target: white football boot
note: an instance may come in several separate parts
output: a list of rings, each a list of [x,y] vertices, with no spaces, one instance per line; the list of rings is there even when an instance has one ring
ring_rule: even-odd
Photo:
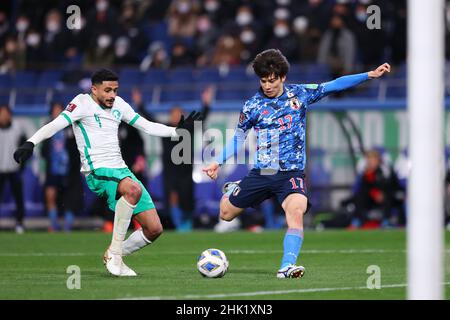
[[[114,254],[110,251],[109,247],[105,252],[103,259],[104,264],[109,272],[113,275],[118,276],[137,276],[137,275],[134,271],[124,264],[121,255]]]
[[[289,265],[277,271],[277,278],[302,278],[305,272],[305,268],[303,266]]]

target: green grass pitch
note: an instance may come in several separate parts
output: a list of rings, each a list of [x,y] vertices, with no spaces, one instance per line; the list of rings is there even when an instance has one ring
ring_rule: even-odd
[[[258,233],[240,232],[221,234],[205,231],[182,234],[167,231],[154,244],[126,258],[125,262],[139,274],[137,278],[117,278],[109,275],[102,263],[102,255],[110,240],[111,235],[98,232],[75,232],[68,234],[52,234],[41,232],[29,232],[22,235],[6,232],[0,233],[0,299],[220,299],[259,299],[406,299],[406,230],[396,230],[378,231],[305,231],[305,239],[299,261],[307,269],[303,279],[277,279],[275,273],[279,266],[282,250],[283,231]],[[230,262],[229,272],[221,279],[203,278],[196,269],[196,257],[205,249],[215,247],[224,251]],[[446,299],[450,298],[450,232],[446,231],[445,267]],[[67,273],[67,268],[72,265],[79,266],[81,289],[67,289],[67,282],[72,273]],[[379,267],[381,289],[367,289],[369,276],[375,276],[370,266]]]

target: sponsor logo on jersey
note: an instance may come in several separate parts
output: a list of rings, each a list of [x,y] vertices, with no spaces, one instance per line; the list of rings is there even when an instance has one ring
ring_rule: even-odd
[[[74,111],[77,106],[77,105],[73,103],[69,103],[66,108],[65,110],[69,112],[70,112]]]

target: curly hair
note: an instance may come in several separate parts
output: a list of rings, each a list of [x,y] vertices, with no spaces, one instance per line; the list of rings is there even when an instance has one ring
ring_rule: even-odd
[[[257,76],[261,78],[273,75],[280,78],[286,76],[289,70],[290,65],[285,56],[277,49],[268,49],[256,55],[256,56],[252,63],[252,66]]]

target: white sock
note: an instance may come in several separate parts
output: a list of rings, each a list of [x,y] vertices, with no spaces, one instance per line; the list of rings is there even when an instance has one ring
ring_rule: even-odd
[[[115,209],[114,225],[113,230],[113,234],[110,249],[113,254],[122,255],[122,245],[126,235],[131,219],[133,211],[136,205],[132,205],[126,201],[123,195],[117,202]]]
[[[127,240],[123,242],[122,251],[122,255],[128,255],[152,243],[151,241],[146,238],[142,230],[143,229],[139,229],[134,232],[129,236]]]

